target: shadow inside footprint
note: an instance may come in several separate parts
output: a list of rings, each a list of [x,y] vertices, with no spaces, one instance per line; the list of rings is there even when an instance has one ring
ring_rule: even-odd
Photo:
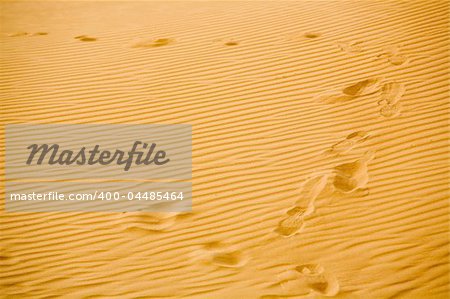
[[[341,103],[347,102],[356,98],[360,96],[368,95],[376,92],[380,89],[380,85],[383,80],[383,77],[376,77],[363,80],[343,88],[339,94],[339,92],[320,94],[316,97],[317,100],[328,104]]]
[[[304,37],[312,39],[317,38],[321,36],[321,33],[315,32],[306,32],[304,35]]]
[[[223,43],[227,46],[235,46],[239,44],[238,42],[234,41],[230,41]]]
[[[84,42],[88,42],[97,41],[97,38],[90,37],[83,35],[79,36],[74,37],[74,38]]]
[[[16,32],[14,33],[7,34],[8,37],[21,37],[26,36],[30,37],[37,36],[44,36],[49,34],[46,32],[37,32],[33,33],[23,32]]]
[[[238,251],[233,251],[229,252],[220,252],[214,253],[212,259],[211,263],[224,267],[238,267],[241,265],[242,259],[243,261],[242,254]]]
[[[17,37],[26,36],[29,34],[26,32],[13,32],[15,33],[11,33],[6,36],[10,37]]]
[[[46,32],[35,32],[37,33],[32,33],[31,36],[44,36],[49,34]]]
[[[132,47],[137,48],[152,48],[164,46],[168,45],[174,42],[174,40],[169,38],[158,38],[160,39],[148,40],[141,40],[133,44]]]
[[[380,89],[380,85],[382,80],[382,78],[368,78],[370,79],[363,80],[356,83],[347,87],[346,87],[342,90],[343,94],[354,97],[357,96],[366,95],[371,94],[378,91]]]

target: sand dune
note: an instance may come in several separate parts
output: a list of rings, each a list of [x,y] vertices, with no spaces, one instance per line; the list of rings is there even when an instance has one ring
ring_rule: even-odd
[[[1,213],[1,293],[6,298],[302,298],[449,298],[448,90],[448,3],[444,1],[342,1],[106,2],[38,2],[2,1],[1,5],[1,123],[77,123],[160,124],[182,123],[193,124],[193,210],[189,213]],[[2,138],[0,160],[4,166],[5,142]]]

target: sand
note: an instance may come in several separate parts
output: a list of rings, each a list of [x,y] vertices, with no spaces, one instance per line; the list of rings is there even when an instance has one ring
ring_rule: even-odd
[[[448,3],[444,1],[403,1],[143,2],[16,2],[1,1],[1,125],[13,123],[112,123],[116,124],[185,123],[193,125],[193,211],[188,213],[31,213],[13,214],[4,212],[4,183],[2,187],[0,293],[6,298],[325,298],[449,298],[448,87]],[[2,182],[4,177],[5,141],[1,141]]]

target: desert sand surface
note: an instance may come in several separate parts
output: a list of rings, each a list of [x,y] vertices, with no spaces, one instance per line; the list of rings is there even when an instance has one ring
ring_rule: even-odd
[[[449,298],[449,140],[448,1],[201,1],[189,2],[111,1],[40,2],[2,1],[0,30],[1,56],[1,125],[17,123],[193,124],[193,210],[187,213],[4,213],[4,182],[2,186],[0,295],[5,298],[177,298],[222,299],[329,298]],[[4,126],[1,127],[1,155],[3,183],[5,155]]]

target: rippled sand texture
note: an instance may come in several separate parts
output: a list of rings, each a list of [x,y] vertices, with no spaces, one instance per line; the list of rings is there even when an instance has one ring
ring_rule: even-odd
[[[449,298],[448,89],[448,5],[446,1],[145,2],[2,2],[1,7],[1,123],[188,123],[193,125],[193,168],[194,208],[192,213],[177,214],[113,213],[47,213],[1,214],[1,293],[8,298],[212,298]],[[4,140],[0,159],[4,163]]]

